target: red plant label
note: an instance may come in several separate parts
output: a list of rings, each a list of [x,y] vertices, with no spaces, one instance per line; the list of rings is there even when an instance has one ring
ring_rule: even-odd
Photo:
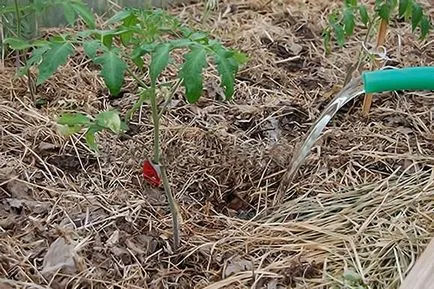
[[[161,180],[159,172],[160,171],[158,165],[153,164],[153,162],[149,160],[145,160],[144,164],[143,165],[143,176],[146,181],[153,186],[158,187],[161,185]]]

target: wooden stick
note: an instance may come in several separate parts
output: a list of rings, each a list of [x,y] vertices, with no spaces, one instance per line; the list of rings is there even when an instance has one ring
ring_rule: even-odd
[[[388,22],[386,20],[382,19],[380,23],[379,31],[378,33],[376,47],[377,48],[384,45],[387,33],[388,26]],[[371,94],[365,94],[364,101],[363,100],[362,115],[367,116],[369,112],[370,108],[372,104],[373,95]],[[379,64],[377,60],[374,60],[373,66],[371,70],[375,70],[378,69]]]
[[[415,264],[399,288],[400,289],[430,289],[434,288],[434,238],[433,238]]]

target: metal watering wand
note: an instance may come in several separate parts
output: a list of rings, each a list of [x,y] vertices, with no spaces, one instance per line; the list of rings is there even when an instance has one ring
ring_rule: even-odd
[[[278,190],[277,198],[280,199],[285,195],[297,171],[309,153],[316,140],[320,137],[321,133],[331,119],[338,111],[343,106],[351,100],[365,93],[375,93],[402,90],[434,90],[434,66],[422,66],[420,67],[411,67],[392,69],[387,69],[365,72],[359,77],[354,79],[343,88],[329,104],[324,110],[310,129],[304,142],[295,152],[293,156],[290,169],[284,175],[280,186]]]

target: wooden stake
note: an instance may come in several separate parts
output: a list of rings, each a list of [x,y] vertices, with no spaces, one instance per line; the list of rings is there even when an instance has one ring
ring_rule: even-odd
[[[386,20],[382,19],[380,23],[379,30],[377,37],[376,50],[379,47],[384,45],[387,33],[388,27],[388,23]],[[370,108],[372,104],[373,95],[371,94],[365,94],[364,101],[363,100],[362,115],[367,116],[369,112]],[[375,70],[378,69],[379,65],[379,61],[375,59],[371,70]]]

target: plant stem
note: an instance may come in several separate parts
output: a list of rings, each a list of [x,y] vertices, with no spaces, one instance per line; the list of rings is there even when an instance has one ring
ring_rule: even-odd
[[[361,67],[364,51],[363,47],[361,47],[358,52],[357,60],[355,64],[350,66],[347,71],[347,73],[344,80],[343,86],[346,86],[344,85],[348,84],[352,77],[352,73],[357,70],[358,72],[360,69],[360,65]],[[367,32],[364,38],[363,43],[366,45],[367,42],[372,29],[373,29],[373,22],[370,22],[367,29]]]
[[[173,239],[174,249],[176,250],[180,245],[180,230],[179,217],[180,215],[176,201],[173,196],[171,190],[166,171],[164,166],[160,166],[161,175],[163,183],[163,185],[169,205],[172,217],[173,235]]]
[[[16,36],[20,38],[21,36],[21,18],[18,1],[16,0],[14,0],[16,21]],[[20,56],[19,51],[16,51],[16,55],[17,67],[20,67]]]
[[[159,115],[156,98],[156,91],[155,84],[152,84],[151,88],[150,97],[151,107],[151,111],[153,122],[154,141],[153,152],[153,162],[158,165],[160,162],[160,145],[159,124]]]
[[[133,78],[140,86],[144,88],[148,88],[147,84],[138,77],[131,69],[127,67],[127,69],[126,69],[128,73],[132,78],[133,76]]]
[[[173,97],[173,96],[180,85],[182,81],[183,80],[178,79],[176,83],[173,86],[162,108],[161,109],[159,114],[158,116],[159,120],[163,114],[167,108],[167,107],[171,101],[171,100]]]
[[[148,90],[142,94],[139,99],[133,107],[128,113],[127,119],[130,118],[139,105],[144,102],[144,99],[149,96],[151,104],[151,110],[153,125],[153,132],[154,136],[153,145],[153,158],[152,160],[154,164],[159,166],[164,189],[169,205],[172,217],[172,218],[174,249],[176,250],[180,244],[180,231],[179,218],[180,214],[175,200],[173,196],[165,169],[165,167],[160,164],[161,153],[160,138],[160,119],[165,107],[159,112],[158,110],[157,103],[156,86],[154,82],[150,88],[133,72],[129,69],[126,71],[137,81],[139,85]],[[168,98],[169,102],[182,81],[178,81],[173,87]],[[167,106],[167,100],[165,106]]]
[[[170,186],[166,172],[164,167],[160,163],[161,152],[160,143],[160,116],[157,105],[156,97],[156,89],[155,84],[152,84],[150,90],[151,110],[153,122],[154,141],[153,154],[153,160],[154,164],[159,166],[164,189],[172,216],[173,235],[174,247],[175,251],[179,247],[180,243],[180,232],[179,217],[179,213],[176,202],[172,194]]]
[[[21,17],[19,7],[18,1],[16,0],[14,0],[15,10],[15,14],[17,23],[16,24],[16,31],[17,37],[21,37]]]
[[[4,15],[0,14],[0,37],[2,40],[5,39],[5,34],[4,30],[3,19]],[[4,68],[5,52],[5,45],[2,45],[1,48],[1,66],[2,70]]]
[[[139,98],[133,105],[133,107],[129,110],[127,112],[125,116],[125,121],[127,124],[131,120],[134,113],[142,106],[145,101],[149,96],[149,89],[147,89],[140,93]]]

